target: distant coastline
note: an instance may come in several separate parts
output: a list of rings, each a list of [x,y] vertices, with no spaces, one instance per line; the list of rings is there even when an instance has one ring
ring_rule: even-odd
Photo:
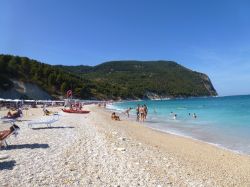
[[[68,89],[72,90],[74,98],[98,100],[150,99],[155,99],[185,97],[216,96],[217,93],[212,83],[206,74],[193,71],[175,62],[163,60],[157,61],[138,61],[134,60],[120,61],[111,61],[100,64],[96,66],[67,66],[57,65],[55,66],[43,63],[24,57],[9,55],[0,55],[0,86],[0,98],[19,99],[48,99],[49,96],[53,99],[62,99]],[[35,89],[37,94],[31,92]],[[32,85],[30,88],[28,85]]]

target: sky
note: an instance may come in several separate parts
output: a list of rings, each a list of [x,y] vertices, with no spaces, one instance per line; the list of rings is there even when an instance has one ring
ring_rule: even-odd
[[[206,73],[210,78],[219,95],[229,95],[250,94],[250,1],[244,0],[139,0],[38,0],[0,0],[0,53],[24,56],[50,64],[79,65],[96,65],[106,61],[115,60],[172,60],[195,71]]]

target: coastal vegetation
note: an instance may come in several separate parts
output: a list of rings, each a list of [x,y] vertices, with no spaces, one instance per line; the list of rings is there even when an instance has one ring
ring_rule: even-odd
[[[96,66],[64,66],[60,65],[54,66],[39,62],[30,58],[10,55],[0,55],[0,90],[7,90],[13,87],[12,79],[36,84],[55,98],[64,95],[67,90],[70,89],[74,92],[74,97],[84,99],[134,99],[149,98],[174,97],[205,96],[212,96],[217,95],[216,91],[208,77],[204,74],[190,70],[172,61],[116,61],[106,62]]]

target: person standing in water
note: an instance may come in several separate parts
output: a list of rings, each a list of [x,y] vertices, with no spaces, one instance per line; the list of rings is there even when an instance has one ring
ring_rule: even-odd
[[[140,106],[139,109],[139,116],[140,120],[144,122],[145,117],[145,113],[144,106]]]
[[[174,114],[173,119],[176,120],[177,118],[177,114]]]
[[[194,112],[193,117],[194,118],[195,118],[196,120],[197,116]]]
[[[139,121],[140,117],[140,111],[139,113],[140,105],[138,104],[136,109],[137,121]]]
[[[144,118],[146,119],[148,113],[148,109],[145,103],[143,107],[144,109]]]

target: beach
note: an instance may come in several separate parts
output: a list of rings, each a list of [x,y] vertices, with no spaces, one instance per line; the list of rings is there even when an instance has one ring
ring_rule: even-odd
[[[50,128],[45,125],[34,125],[33,128],[28,128],[27,124],[28,120],[35,120],[40,119],[43,115],[42,108],[30,109],[24,113],[23,121],[16,123],[21,129],[17,137],[12,136],[8,139],[9,147],[0,151],[0,155],[7,155],[10,157],[0,161],[0,182],[1,186],[250,186],[250,156],[235,153],[200,141],[161,132],[151,129],[140,123],[134,122],[127,120],[125,116],[121,115],[121,121],[114,121],[110,119],[111,112],[95,105],[84,106],[84,109],[92,111],[88,114],[72,114],[62,113],[60,108],[48,108],[49,110],[60,113],[59,121],[53,123]],[[7,125],[0,123],[0,130],[6,129]],[[7,113],[6,111],[1,111],[1,116]]]

